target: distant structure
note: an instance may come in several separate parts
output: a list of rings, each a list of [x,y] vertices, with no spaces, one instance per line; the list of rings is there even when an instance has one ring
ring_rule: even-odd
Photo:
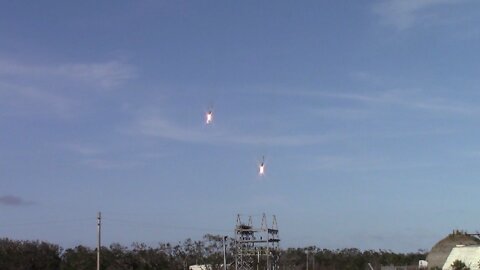
[[[419,260],[419,264],[418,269],[428,269],[428,261],[424,260]]]
[[[448,269],[447,259],[453,260],[451,259],[455,258],[463,260],[467,257],[471,257],[472,255],[477,253],[471,251],[476,249],[472,247],[478,248],[480,244],[480,240],[472,234],[467,234],[466,232],[455,230],[454,232],[441,240],[433,246],[426,259],[428,262],[428,268],[431,269],[435,268],[444,269]],[[480,259],[480,253],[477,254],[476,261],[478,262]],[[470,248],[460,249],[460,247],[468,247]],[[466,257],[464,258],[461,254],[465,254]]]
[[[425,260],[419,260],[418,265],[412,265],[396,266],[392,265],[386,266],[382,266],[381,265],[380,270],[425,270],[429,269],[428,266],[428,262]],[[370,263],[368,263],[370,270],[374,270],[374,269]]]
[[[240,215],[237,215],[237,223],[235,227],[235,270],[254,270],[259,268],[263,269],[272,270],[279,269],[278,261],[279,259],[279,232],[276,218],[274,214],[273,217],[272,226],[268,228],[266,215],[263,213],[261,225],[260,227],[254,227],[252,217],[250,216],[247,223],[242,222]]]
[[[191,265],[190,267],[189,265],[189,270],[212,270],[212,266],[210,265]]]
[[[415,270],[422,269],[415,265],[411,266],[381,266],[380,270]]]

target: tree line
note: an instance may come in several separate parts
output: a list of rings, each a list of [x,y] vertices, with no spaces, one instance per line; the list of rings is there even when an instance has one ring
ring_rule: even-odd
[[[175,244],[167,243],[160,243],[154,247],[141,243],[134,243],[128,247],[117,243],[109,246],[101,247],[101,270],[144,270],[163,269],[182,270],[193,264],[209,264],[214,269],[220,269],[223,262],[223,236],[207,234],[201,240],[195,241],[188,239]],[[331,250],[318,248],[314,246],[302,248],[289,248],[280,250],[279,268],[297,270],[306,268],[308,252],[309,269],[318,270],[361,270],[368,269],[369,262],[375,269],[380,269],[380,265],[417,265],[419,260],[425,259],[426,253],[422,251],[411,253],[397,253],[385,250],[369,250],[363,251],[353,248]],[[88,270],[96,269],[96,249],[81,245],[71,248],[64,249],[58,245],[41,241],[23,241],[4,238],[0,240],[0,269],[5,270]],[[227,244],[227,264],[234,262],[234,250],[233,239],[228,239]]]

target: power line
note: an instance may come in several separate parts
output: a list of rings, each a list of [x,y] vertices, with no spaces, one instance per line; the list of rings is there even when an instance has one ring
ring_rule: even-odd
[[[50,225],[59,224],[57,225],[64,224],[73,223],[84,222],[88,221],[91,222],[93,218],[76,218],[74,219],[59,219],[40,221],[25,222],[17,223],[6,223],[8,224],[3,223],[1,227],[11,227],[21,226],[40,225]]]
[[[169,225],[153,222],[140,222],[124,219],[123,219],[104,217],[103,219],[107,221],[111,221],[119,223],[124,224],[135,226],[135,225],[142,226],[154,227],[164,229],[181,230],[202,231],[224,232],[232,232],[232,230],[222,229],[216,228],[212,228],[188,226],[178,226],[173,224]]]

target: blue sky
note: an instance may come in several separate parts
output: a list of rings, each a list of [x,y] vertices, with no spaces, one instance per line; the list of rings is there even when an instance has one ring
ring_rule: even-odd
[[[207,233],[232,235],[237,213],[252,215],[259,224],[261,213],[276,214],[283,247],[314,245],[324,248],[392,249],[399,252],[427,249],[453,229],[479,230],[477,202],[480,172],[479,47],[479,3],[472,0],[296,1],[142,1],[21,2],[3,1],[0,16],[0,236],[21,239],[42,239],[70,247],[78,244],[95,245],[96,211],[104,213],[104,243],[158,242],[197,239]],[[268,169],[265,177],[257,177],[256,166],[264,155]],[[216,116],[213,125],[204,125],[204,112],[213,107]]]

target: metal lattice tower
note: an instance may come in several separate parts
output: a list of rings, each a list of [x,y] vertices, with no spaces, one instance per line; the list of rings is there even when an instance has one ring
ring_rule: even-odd
[[[273,217],[272,226],[268,227],[266,215],[263,213],[261,225],[260,227],[254,227],[251,215],[248,219],[248,223],[243,223],[239,214],[237,217],[237,223],[235,229],[235,270],[246,270],[265,269],[270,270],[279,269],[278,263],[279,257],[279,242],[278,227],[275,215]]]

